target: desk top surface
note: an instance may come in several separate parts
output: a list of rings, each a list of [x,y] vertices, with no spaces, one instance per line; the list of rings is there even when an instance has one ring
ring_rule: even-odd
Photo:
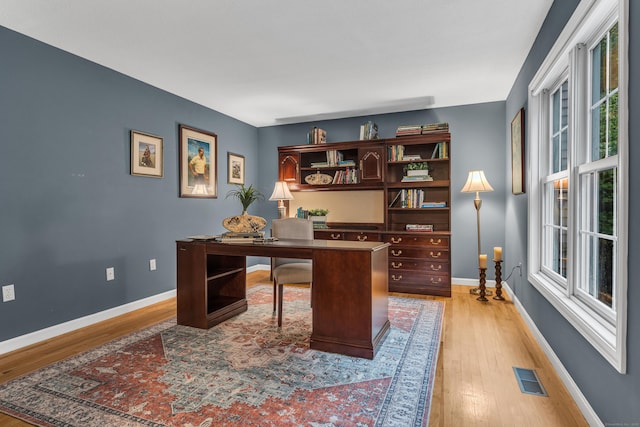
[[[177,241],[184,243],[204,243],[208,246],[238,246],[250,248],[269,248],[267,247],[309,250],[321,250],[325,249],[338,250],[363,251],[375,251],[385,249],[391,244],[382,242],[362,241],[328,240],[311,240],[289,239],[280,239],[276,241],[255,242],[221,242],[210,240],[185,239]]]

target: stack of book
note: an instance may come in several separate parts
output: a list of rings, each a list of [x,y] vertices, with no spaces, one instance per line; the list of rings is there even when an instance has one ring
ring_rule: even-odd
[[[432,232],[433,230],[433,225],[429,224],[406,224],[405,229],[406,231],[419,232]]]
[[[317,127],[311,127],[311,128],[307,135],[307,142],[310,144],[323,144],[327,142],[327,132]]]
[[[436,123],[423,125],[421,131],[422,134],[427,134],[439,132],[445,132],[449,130],[449,126],[447,122],[443,123]]]
[[[435,201],[433,202],[424,202],[421,204],[421,208],[445,208],[447,204],[443,201]]]
[[[420,172],[424,172],[424,174],[418,175],[407,175],[403,176],[401,182],[420,182],[433,181],[433,178],[429,175],[428,170],[420,171]]]
[[[369,140],[378,139],[378,125],[371,121],[368,122],[360,126],[360,140]]]
[[[416,135],[420,135],[422,132],[423,126],[421,125],[402,125],[397,128],[396,133],[396,137],[405,136]]]

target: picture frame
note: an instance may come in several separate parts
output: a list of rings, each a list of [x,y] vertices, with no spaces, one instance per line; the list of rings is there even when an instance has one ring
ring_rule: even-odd
[[[525,193],[525,125],[524,121],[525,111],[522,107],[515,116],[511,123],[511,140],[512,174],[512,194],[516,195]]]
[[[163,178],[164,161],[163,146],[163,139],[162,137],[134,130],[130,130],[130,145],[131,149],[130,162],[130,175]]]
[[[179,160],[180,192],[178,196],[188,198],[217,198],[217,135],[214,133],[180,124],[179,127],[179,149],[180,151]]]
[[[228,166],[228,177],[227,182],[230,184],[235,184],[244,185],[245,181],[245,157],[239,154],[227,152]]]

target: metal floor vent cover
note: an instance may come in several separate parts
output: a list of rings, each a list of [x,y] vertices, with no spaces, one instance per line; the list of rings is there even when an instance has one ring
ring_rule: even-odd
[[[534,370],[515,367],[513,367],[514,372],[522,393],[531,394],[539,396],[548,396],[545,390],[537,376]]]

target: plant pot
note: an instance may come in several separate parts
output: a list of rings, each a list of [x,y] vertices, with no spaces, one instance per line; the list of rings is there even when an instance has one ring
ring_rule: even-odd
[[[266,227],[266,220],[262,217],[250,215],[245,211],[240,215],[232,216],[224,219],[222,224],[224,228],[232,232],[241,233],[248,233],[257,232]]]

